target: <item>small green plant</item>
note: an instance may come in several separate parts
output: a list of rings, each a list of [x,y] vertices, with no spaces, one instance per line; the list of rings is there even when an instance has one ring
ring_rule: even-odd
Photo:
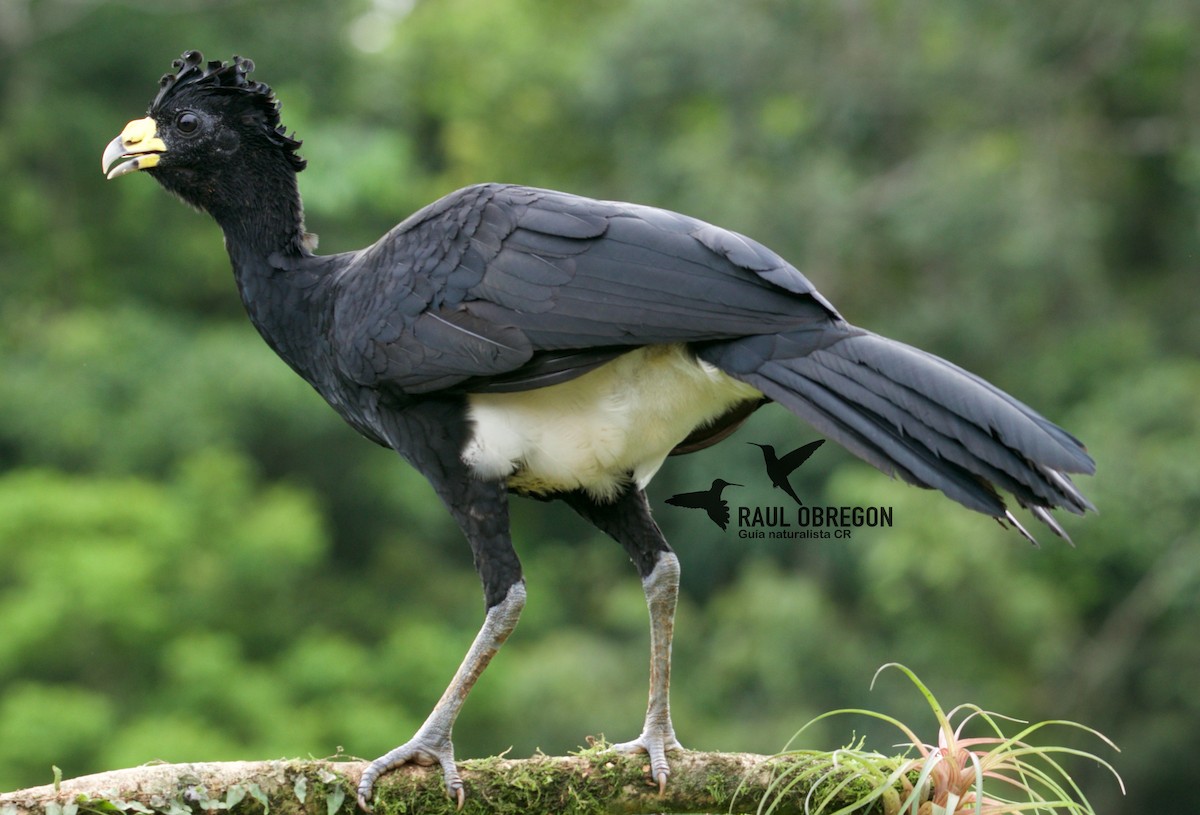
[[[1003,815],[1007,813],[1071,813],[1075,815],[1096,815],[1086,797],[1057,759],[1064,754],[1096,761],[1112,773],[1124,794],[1124,784],[1110,763],[1089,752],[1062,746],[1032,746],[1026,739],[1052,725],[1083,730],[1119,751],[1109,739],[1092,728],[1071,721],[1053,720],[1031,724],[963,703],[946,713],[926,685],[907,667],[891,662],[876,671],[871,687],[885,669],[894,668],[906,674],[923,696],[939,722],[936,744],[924,743],[908,725],[889,715],[864,709],[839,709],[816,717],[799,730],[780,757],[809,759],[775,776],[759,808],[760,815],[770,815],[785,796],[807,786],[804,811],[816,815],[838,815],[866,811],[873,806],[887,815]],[[787,749],[802,733],[818,721],[845,714],[863,715],[891,724],[905,734],[907,751],[897,757],[864,750],[864,739],[832,752]],[[973,720],[984,722],[990,734],[980,737],[963,737],[964,727]],[[1005,735],[1000,723],[1024,725],[1015,735]]]

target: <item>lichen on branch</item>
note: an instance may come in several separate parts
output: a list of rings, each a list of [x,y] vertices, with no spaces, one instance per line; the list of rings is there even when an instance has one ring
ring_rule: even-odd
[[[462,815],[477,813],[578,815],[705,812],[756,813],[765,799],[777,815],[805,812],[805,799],[814,784],[829,784],[829,775],[820,772],[782,792],[772,783],[782,777],[801,778],[807,757],[685,751],[673,755],[671,781],[661,795],[638,756],[622,756],[599,747],[566,756],[539,755],[524,759],[497,757],[459,762],[468,793]],[[354,761],[287,761],[157,764],[93,775],[0,795],[0,815],[78,815],[91,812],[112,815],[182,815],[229,812],[233,815],[355,815],[354,788],[366,763]],[[455,813],[455,803],[444,791],[440,769],[407,765],[385,775],[375,787],[376,815]],[[848,784],[839,802],[826,802],[830,812],[851,804],[865,791]],[[877,801],[860,812],[884,812]]]

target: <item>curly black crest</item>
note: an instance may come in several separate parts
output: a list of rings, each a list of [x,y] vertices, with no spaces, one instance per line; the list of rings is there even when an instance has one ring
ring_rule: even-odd
[[[267,84],[248,78],[254,68],[254,61],[234,55],[229,64],[218,60],[205,61],[201,51],[190,50],[171,63],[176,72],[164,74],[160,80],[160,89],[148,109],[151,115],[181,94],[196,91],[243,95],[261,116],[263,131],[271,143],[281,148],[297,173],[305,168],[307,162],[296,153],[302,142],[287,134],[279,116],[280,104]]]

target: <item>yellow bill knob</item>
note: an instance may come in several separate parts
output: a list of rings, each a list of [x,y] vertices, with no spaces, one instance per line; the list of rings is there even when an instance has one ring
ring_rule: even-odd
[[[167,151],[166,145],[157,134],[157,125],[153,119],[147,117],[129,122],[120,135],[111,141],[105,149],[102,159],[102,169],[110,180],[130,173],[151,168],[158,164],[161,154]]]

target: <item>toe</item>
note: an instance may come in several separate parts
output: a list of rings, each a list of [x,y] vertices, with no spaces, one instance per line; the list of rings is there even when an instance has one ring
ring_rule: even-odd
[[[465,802],[465,789],[464,784],[458,772],[456,765],[452,762],[442,764],[446,788],[448,793],[451,798],[456,800],[457,805],[457,809],[461,810]]]
[[[649,777],[658,786],[660,794],[664,793],[670,773],[670,769],[666,756],[666,751],[683,749],[672,733],[644,733],[635,740],[612,745],[611,749],[622,754],[643,753],[647,754],[650,768]]]
[[[648,746],[647,752],[650,763],[650,777],[658,783],[660,794],[664,792],[670,771],[665,754],[665,746],[661,740],[654,740]]]

